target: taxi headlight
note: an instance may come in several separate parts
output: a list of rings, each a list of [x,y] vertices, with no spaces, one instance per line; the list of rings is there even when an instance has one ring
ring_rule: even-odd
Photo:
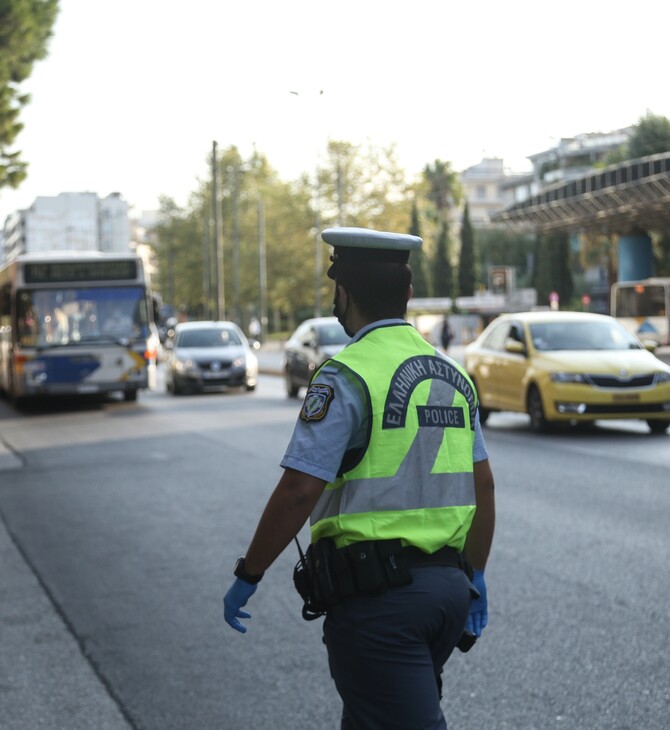
[[[585,375],[578,373],[574,373],[558,372],[550,374],[550,378],[552,382],[561,383],[586,383]]]
[[[661,372],[656,374],[656,382],[657,384],[670,382],[670,373],[665,372]]]

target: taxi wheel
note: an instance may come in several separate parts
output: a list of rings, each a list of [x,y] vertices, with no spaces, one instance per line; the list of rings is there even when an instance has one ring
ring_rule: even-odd
[[[652,434],[664,434],[670,425],[670,421],[658,420],[651,420],[651,419],[646,422]]]
[[[531,386],[527,399],[527,411],[530,417],[532,430],[537,433],[547,433],[550,429],[550,425],[545,416],[540,391],[536,386]]]

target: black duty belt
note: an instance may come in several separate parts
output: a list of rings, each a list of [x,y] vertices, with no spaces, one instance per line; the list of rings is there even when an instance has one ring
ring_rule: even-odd
[[[443,566],[462,567],[461,553],[454,548],[449,546],[445,546],[432,553],[426,553],[418,548],[413,546],[405,546],[401,551],[405,554],[411,567],[416,567]]]

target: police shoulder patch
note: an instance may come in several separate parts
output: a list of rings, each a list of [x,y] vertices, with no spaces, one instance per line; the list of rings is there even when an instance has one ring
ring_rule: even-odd
[[[332,387],[328,385],[318,384],[311,384],[306,393],[300,414],[300,419],[307,422],[322,420],[326,416],[331,402],[334,396],[334,391]]]

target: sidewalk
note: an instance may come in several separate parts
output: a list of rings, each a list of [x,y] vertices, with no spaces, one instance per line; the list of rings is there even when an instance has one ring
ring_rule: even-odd
[[[130,726],[83,654],[80,647],[25,558],[14,543],[0,511],[0,622],[2,649],[0,655],[0,724],[3,730],[89,730],[128,730]],[[0,490],[12,477],[12,473],[23,465],[20,459],[0,438]]]

